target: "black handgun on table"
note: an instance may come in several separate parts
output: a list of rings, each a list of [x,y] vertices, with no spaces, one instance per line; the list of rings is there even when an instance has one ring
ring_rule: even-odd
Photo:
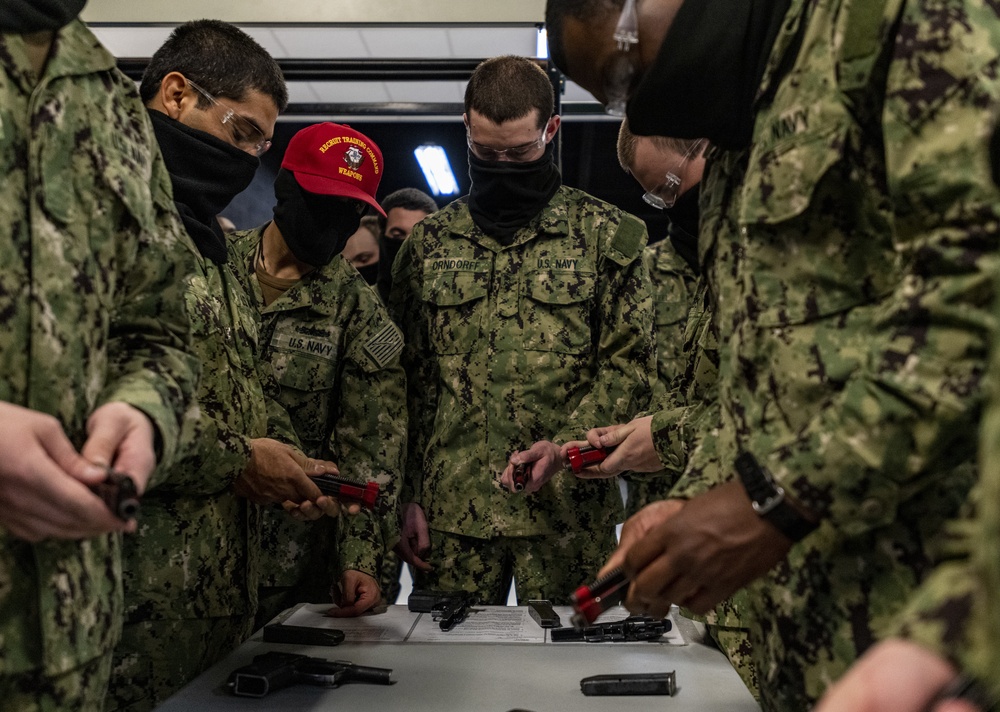
[[[335,687],[351,682],[389,685],[395,683],[390,678],[392,669],[361,666],[345,661],[330,661],[320,658],[314,658],[299,654],[271,651],[254,657],[253,663],[235,670],[227,681],[227,685],[236,696],[263,697],[272,692],[299,683],[328,687]]]
[[[448,631],[466,619],[470,608],[478,602],[476,594],[464,591],[449,592],[417,589],[411,592],[408,601],[408,610],[415,612],[430,612],[434,620],[438,621],[441,630]]]
[[[657,619],[647,616],[631,616],[622,620],[595,624],[581,628],[564,628],[550,630],[550,641],[555,642],[620,642],[657,641],[672,628],[670,619]]]
[[[140,498],[135,483],[129,475],[106,467],[106,478],[101,482],[90,487],[91,491],[102,499],[107,507],[119,518],[125,521],[133,520],[138,514],[140,507]]]

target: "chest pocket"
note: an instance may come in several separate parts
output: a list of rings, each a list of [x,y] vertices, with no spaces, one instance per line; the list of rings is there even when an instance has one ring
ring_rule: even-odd
[[[277,325],[270,341],[271,363],[274,376],[282,387],[310,394],[332,390],[336,383],[339,355],[338,345],[340,330],[312,328],[304,324],[286,321]]]
[[[739,214],[740,238],[743,257],[740,269],[745,292],[757,324],[766,327],[805,323],[877,300],[890,291],[899,274],[885,192],[881,182],[877,148],[861,144],[856,130],[846,118],[760,152],[754,148],[742,190]]]
[[[572,270],[538,270],[527,273],[524,285],[524,297],[521,301],[523,332],[523,348],[529,350],[548,351],[571,354],[587,353],[592,348],[590,314],[596,287],[596,277],[595,273]]]
[[[488,272],[440,272],[426,276],[423,285],[423,299],[430,307],[429,338],[434,351],[439,354],[457,354],[471,352],[480,337],[488,293]]]

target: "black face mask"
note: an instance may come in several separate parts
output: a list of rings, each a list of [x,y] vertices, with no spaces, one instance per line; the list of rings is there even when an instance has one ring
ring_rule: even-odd
[[[379,273],[379,263],[375,262],[364,266],[356,267],[357,270],[365,281],[370,285],[375,285],[377,281]]]
[[[715,145],[725,149],[743,148],[750,142],[754,119],[754,102],[765,68],[790,0],[751,0],[737,4],[727,0],[703,0],[682,3],[652,66],[646,72],[627,105],[628,126],[637,135],[657,135],[678,138],[707,138]],[[683,111],[665,111],[667,105],[683,106]]]
[[[0,31],[7,33],[22,34],[48,30],[52,31],[60,29],[77,17],[85,5],[87,0],[4,0],[0,5]]]
[[[670,223],[668,229],[668,237],[675,250],[696,273],[700,273],[697,244],[699,229],[699,203],[700,183],[683,193],[667,212]]]
[[[205,132],[189,127],[159,111],[149,110],[153,128],[172,182],[175,203],[187,230],[203,256],[218,264],[226,263],[226,240],[216,217],[236,196],[250,185],[259,165],[259,159]]]
[[[561,185],[561,176],[553,160],[553,147],[550,142],[541,158],[533,162],[486,161],[469,152],[469,171],[472,182],[468,203],[472,219],[485,233],[498,239],[502,244],[508,244],[517,230],[527,224],[544,209]]]
[[[274,184],[274,189],[277,202],[273,210],[274,220],[290,250],[298,260],[315,267],[325,266],[344,249],[348,240],[360,226],[361,216],[356,209],[355,201],[308,192],[299,185],[292,172],[286,169],[280,169]]]
[[[396,239],[383,236],[379,238],[380,253],[379,262],[389,266],[387,267],[391,273],[391,267],[394,263],[395,259],[404,243],[404,239]]]

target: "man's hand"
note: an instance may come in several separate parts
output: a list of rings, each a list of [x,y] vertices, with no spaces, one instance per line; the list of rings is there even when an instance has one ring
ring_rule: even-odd
[[[607,562],[598,573],[598,577],[602,577],[608,574],[613,569],[623,566],[627,556],[636,542],[640,541],[652,530],[662,524],[679,511],[684,505],[684,500],[661,500],[647,505],[626,521],[623,526],[617,549],[612,553]]]
[[[501,477],[501,485],[512,492],[516,492],[513,480],[514,465],[524,464],[529,465],[528,476],[523,490],[524,494],[530,494],[537,491],[557,473],[566,468],[566,462],[561,453],[559,446],[549,441],[540,441],[535,443],[527,450],[514,453],[511,457]]]
[[[337,608],[331,609],[327,615],[334,617],[352,617],[357,616],[371,609],[381,601],[381,592],[378,582],[368,574],[355,570],[345,570],[341,579],[341,599]]]
[[[292,517],[300,521],[315,521],[324,516],[336,517],[343,513],[354,516],[361,512],[361,505],[355,502],[349,503],[343,503],[334,496],[322,495],[315,502],[308,500],[298,503],[288,500],[282,503],[283,509]],[[339,469],[335,463],[323,460],[309,460],[304,469],[309,471],[309,476],[316,477],[324,474],[339,475]],[[316,470],[320,470],[317,474]]]
[[[128,404],[121,402],[112,402],[101,406],[93,412],[88,420],[88,438],[82,449],[83,458],[95,464],[110,467],[128,475],[132,478],[140,495],[144,492],[148,480],[156,465],[154,441],[155,432],[152,422],[143,412]]]
[[[429,531],[425,515],[422,508],[419,504],[411,502],[401,505],[401,537],[394,549],[403,561],[421,570],[428,571],[434,567],[423,559],[430,553]]]
[[[923,647],[905,640],[892,639],[879,642],[857,660],[843,677],[827,691],[813,712],[981,712],[980,708],[964,700],[949,700],[932,703],[940,691],[956,677],[957,673],[950,663]]]
[[[615,448],[604,461],[595,466],[586,468],[575,476],[585,479],[607,478],[628,471],[644,473],[659,471],[664,468],[654,447],[651,430],[652,416],[644,416],[633,420],[627,424],[601,427],[592,429],[586,434],[586,442],[576,441],[563,445],[561,453],[564,459],[569,447],[588,445],[597,448]]]
[[[297,449],[273,439],[259,438],[251,441],[251,458],[244,470],[234,484],[234,490],[238,496],[245,497],[258,504],[282,503],[288,500],[298,505],[309,499],[316,503],[323,495],[309,477],[326,473],[331,466],[336,473],[336,465],[308,458]],[[333,512],[333,506],[326,502],[328,508]]]
[[[0,401],[0,524],[16,537],[33,542],[49,538],[64,539],[83,539],[114,531],[132,531],[136,523],[124,523],[88,488],[106,478],[105,468],[88,461],[76,451],[57,419],[52,416]],[[140,487],[146,481],[143,475],[137,483]],[[103,429],[103,416],[97,419]]]
[[[784,558],[793,542],[755,513],[741,483],[730,481],[686,502],[683,506],[632,544],[624,558],[624,568],[632,581],[625,603],[629,610],[658,617],[666,615],[672,602],[682,605],[697,613],[704,613],[739,589],[765,573]]]

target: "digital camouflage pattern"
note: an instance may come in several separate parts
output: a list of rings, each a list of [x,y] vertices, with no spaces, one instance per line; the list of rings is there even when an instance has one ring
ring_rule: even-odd
[[[195,256],[173,209],[169,179],[134,83],[116,70],[114,59],[83,24],[76,20],[59,31],[43,76],[37,80],[19,35],[0,34],[0,210],[5,218],[0,223],[0,309],[4,327],[0,336],[0,399],[56,416],[77,448],[85,441],[87,416],[108,400],[129,402],[148,414],[159,432],[163,464],[174,461],[182,415],[194,391],[199,365],[188,353],[190,337],[182,296],[182,280]],[[48,541],[33,545],[15,539],[4,531],[0,537],[0,676],[37,671],[52,678],[108,654],[122,629],[121,537],[109,536],[82,541]]]
[[[516,596],[522,606],[526,600],[549,600],[555,605],[571,605],[570,596],[587,577],[579,572],[595,572],[606,563],[607,555],[616,545],[615,528],[608,527],[593,531],[569,531],[558,536],[558,546],[552,546],[547,537],[496,537],[489,540],[458,535],[435,530],[430,531],[431,549],[435,554],[435,568],[430,571],[415,570],[415,589],[448,591],[467,590],[478,594],[478,604],[505,605],[508,599],[512,574],[516,570]]]
[[[713,427],[707,419],[718,421],[718,405],[715,399],[718,373],[718,350],[705,281],[697,278],[686,263],[671,249],[655,250],[659,244],[645,250],[646,259],[657,258],[650,270],[654,286],[674,285],[672,293],[656,296],[658,364],[659,381],[654,387],[653,406],[662,408],[652,413],[651,430],[656,451],[666,468],[658,474],[659,479],[646,480],[643,474],[630,481],[628,511],[629,517],[647,504],[671,496],[671,489],[684,472],[689,470],[701,476],[714,476],[718,469],[714,436],[702,437],[702,430]],[[737,593],[703,616],[683,609],[684,616],[705,623],[708,634],[729,660],[755,698],[760,698],[748,632],[739,617],[738,606],[743,594]],[[660,324],[678,298],[677,289],[682,287],[688,308],[679,322]],[[713,230],[718,229],[715,219],[710,215],[701,220]],[[633,500],[633,486],[638,490]]]
[[[500,478],[511,454],[543,439],[558,443],[581,438],[591,427],[627,420],[648,404],[655,365],[650,287],[641,253],[646,240],[645,227],[637,219],[578,190],[562,186],[544,210],[505,247],[476,227],[462,198],[419,223],[395,260],[390,310],[407,337],[402,359],[408,375],[409,439],[404,500],[421,503],[432,529],[483,539],[545,535],[550,546],[558,546],[557,535],[611,528],[623,515],[617,480],[579,480],[567,472],[558,474],[537,493],[524,497],[500,487]]]
[[[109,654],[97,658],[69,672],[55,675],[46,675],[40,671],[9,677],[0,677],[0,709],[16,712],[45,712],[78,710],[87,712],[100,709],[107,691],[111,658]]]
[[[794,0],[770,57],[759,96],[752,148],[743,154],[709,162],[708,215],[725,216],[718,224],[738,229],[702,230],[700,252],[715,255],[706,265],[719,329],[721,427],[714,429],[723,477],[733,477],[731,464],[740,449],[752,452],[795,498],[824,518],[819,529],[792,549],[786,561],[748,588],[739,608],[751,632],[764,709],[806,710],[888,626],[936,560],[943,523],[958,512],[972,482],[988,327],[993,323],[991,271],[996,262],[1000,201],[986,165],[986,142],[998,93],[1000,29],[996,6],[977,0],[889,3],[882,23],[879,4]],[[674,493],[692,497],[714,483],[710,477],[689,476]],[[865,58],[882,57],[864,83]],[[891,27],[886,39],[875,32]]]
[[[672,404],[672,394],[686,370],[685,335],[688,314],[697,291],[697,275],[673,247],[668,237],[644,249],[643,257],[651,283],[654,312],[654,330],[656,345],[657,378],[652,385],[651,405],[655,408]],[[625,478],[628,482],[628,495],[626,503],[626,517],[630,517],[648,504],[666,498],[676,478],[666,471]]]
[[[983,384],[987,402],[980,429],[980,479],[975,492],[974,507],[969,507],[964,518],[951,524],[948,529],[950,556],[929,576],[901,615],[894,633],[926,646],[954,663],[959,670],[981,683],[1000,701],[1000,608],[1000,512],[1000,337],[999,330],[994,337],[989,370]],[[998,300],[994,316],[1000,316],[1000,300]]]
[[[184,296],[192,322],[195,351],[203,367],[196,404],[186,415],[182,431],[181,458],[143,499],[137,532],[124,542],[126,627],[157,625],[161,621],[189,621],[199,627],[198,619],[243,616],[245,626],[219,643],[177,634],[154,643],[146,636],[143,650],[130,649],[129,643],[139,634],[128,632],[116,649],[107,709],[145,710],[166,697],[134,699],[135,689],[125,684],[130,675],[129,661],[150,660],[161,673],[153,688],[173,692],[192,679],[169,674],[175,660],[186,666],[202,656],[203,649],[231,650],[252,632],[256,603],[260,533],[259,507],[233,493],[232,485],[250,460],[250,440],[268,435],[268,409],[257,363],[258,316],[242,284],[236,277],[231,260],[222,266],[201,257]],[[234,631],[230,626],[208,630]]]
[[[359,570],[379,579],[384,553],[394,546],[399,536],[397,499],[405,456],[406,428],[405,376],[399,362],[403,338],[376,294],[350,263],[338,255],[329,265],[313,271],[265,308],[254,270],[263,229],[234,234],[232,245],[249,291],[262,316],[261,358],[270,363],[280,389],[279,397],[308,457],[335,461],[343,477],[380,483],[380,495],[375,512],[364,510],[356,516],[300,523],[280,511],[263,511],[262,587],[293,587],[293,602],[329,602],[329,590],[343,569]],[[281,611],[264,611],[265,616]]]

